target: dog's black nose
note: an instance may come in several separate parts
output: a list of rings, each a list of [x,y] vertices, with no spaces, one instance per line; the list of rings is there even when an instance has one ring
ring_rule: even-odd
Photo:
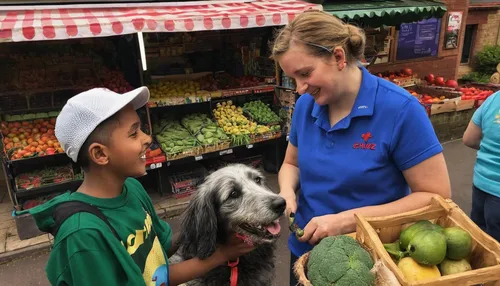
[[[283,213],[286,207],[286,201],[281,197],[279,197],[272,200],[271,205],[272,210],[279,214]]]

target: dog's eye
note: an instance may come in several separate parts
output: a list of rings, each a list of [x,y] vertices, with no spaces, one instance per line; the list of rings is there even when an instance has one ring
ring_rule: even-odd
[[[235,190],[234,190],[230,193],[230,197],[233,198],[238,198],[239,196],[239,192],[238,192]]]
[[[254,183],[261,184],[262,178],[261,177],[257,177],[253,180],[256,182]]]

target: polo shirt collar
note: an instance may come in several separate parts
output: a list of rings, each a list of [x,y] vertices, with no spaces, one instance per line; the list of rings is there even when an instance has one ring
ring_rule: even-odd
[[[350,124],[351,118],[363,116],[372,116],[374,112],[375,99],[377,91],[378,85],[376,77],[368,72],[366,68],[360,66],[362,73],[362,80],[359,91],[352,109],[349,115],[334,126],[333,130],[345,128],[348,128]],[[327,111],[327,105],[321,106],[314,102],[313,108],[311,112],[312,116],[317,119],[316,122],[319,126],[326,124],[329,126],[329,121]]]

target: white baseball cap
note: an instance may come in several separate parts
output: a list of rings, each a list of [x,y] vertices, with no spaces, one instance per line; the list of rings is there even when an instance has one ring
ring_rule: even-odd
[[[117,93],[105,88],[94,88],[76,95],[68,100],[57,118],[55,128],[55,135],[65,153],[75,162],[77,162],[77,157],[82,146],[88,137],[100,123],[109,118],[126,106],[130,103],[137,110],[149,102],[150,93],[147,87],[140,87],[129,92],[122,94]]]

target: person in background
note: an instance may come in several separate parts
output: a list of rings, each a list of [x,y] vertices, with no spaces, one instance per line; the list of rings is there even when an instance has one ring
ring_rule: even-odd
[[[474,223],[478,225],[481,229],[500,242],[500,92],[496,92],[485,100],[483,104],[476,110],[463,135],[463,143],[469,147],[478,150],[476,162],[474,167],[472,193],[472,208],[470,216]]]
[[[355,213],[367,216],[383,216],[397,214],[429,205],[432,196],[439,195],[448,199],[451,195],[451,187],[441,145],[437,138],[424,107],[406,90],[386,80],[374,76],[358,63],[364,52],[366,38],[361,29],[344,23],[337,18],[324,12],[312,10],[301,14],[278,33],[272,46],[272,56],[287,75],[295,79],[297,92],[301,95],[296,103],[285,158],[279,173],[280,194],[287,201],[287,214],[295,213],[295,222],[305,231],[301,238],[291,233],[288,245],[291,252],[290,286],[297,284],[292,268],[297,258],[307,252],[324,237],[352,233],[356,230]]]

